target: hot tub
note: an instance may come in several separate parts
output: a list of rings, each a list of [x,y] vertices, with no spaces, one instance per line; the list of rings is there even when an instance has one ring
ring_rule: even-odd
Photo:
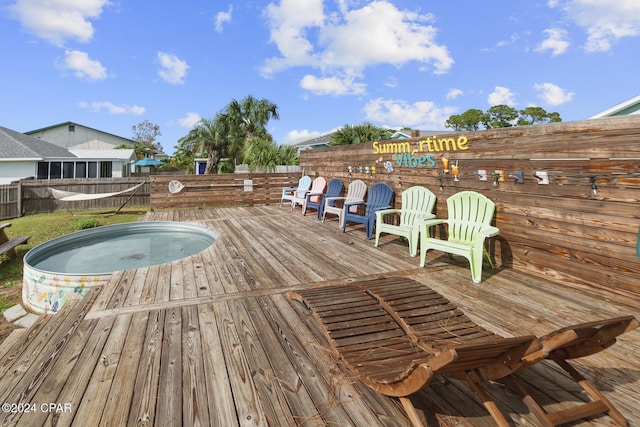
[[[27,252],[24,257],[23,284],[22,296],[25,306],[37,313],[49,314],[57,312],[67,301],[80,298],[87,294],[92,287],[101,286],[108,282],[113,272],[164,263],[183,258],[200,252],[214,243],[217,237],[215,233],[207,228],[191,224],[172,222],[134,222],[93,228],[59,237],[39,245]]]

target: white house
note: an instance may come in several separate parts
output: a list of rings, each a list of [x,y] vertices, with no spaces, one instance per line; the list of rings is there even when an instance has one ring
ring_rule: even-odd
[[[589,119],[593,119],[605,117],[618,116],[637,114],[640,114],[640,95],[639,95],[632,98],[605,110],[593,116],[589,117]]]
[[[72,122],[66,122],[31,131],[25,132],[25,134],[48,142],[55,145],[71,150],[108,150],[124,145],[133,146],[139,143],[138,142],[79,124]]]
[[[40,179],[89,178],[122,177],[129,176],[129,163],[135,160],[135,154],[133,149],[108,149],[103,151],[75,149],[71,150],[35,137],[6,128],[0,126],[0,184],[5,184],[25,178]]]

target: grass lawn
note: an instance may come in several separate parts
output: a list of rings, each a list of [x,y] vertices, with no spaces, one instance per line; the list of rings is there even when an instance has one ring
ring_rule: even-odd
[[[12,226],[4,229],[10,239],[17,236],[26,235],[31,236],[28,244],[16,247],[17,257],[8,260],[0,255],[0,313],[12,306],[21,302],[21,297],[23,266],[22,259],[28,250],[42,243],[57,237],[91,227],[138,221],[145,215],[148,209],[147,207],[125,207],[117,215],[108,215],[113,211],[88,211],[71,213],[67,212],[59,212],[33,215],[1,221],[2,223],[11,222]],[[0,343],[12,328],[5,322],[4,317],[0,315]]]

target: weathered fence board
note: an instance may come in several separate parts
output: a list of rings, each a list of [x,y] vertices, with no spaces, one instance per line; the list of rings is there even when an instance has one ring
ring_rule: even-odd
[[[150,208],[155,209],[234,206],[253,206],[279,203],[283,187],[296,186],[302,172],[288,172],[284,173],[219,174],[209,175],[151,175],[151,189]],[[179,181],[184,187],[181,191],[174,193],[169,192],[169,183],[173,180]]]
[[[21,216],[21,183],[0,185],[0,220],[15,218]]]

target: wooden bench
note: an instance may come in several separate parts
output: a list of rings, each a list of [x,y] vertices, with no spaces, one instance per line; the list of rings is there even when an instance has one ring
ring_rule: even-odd
[[[5,254],[9,257],[15,257],[16,253],[15,248],[19,245],[28,243],[30,236],[19,236],[12,239],[9,239],[5,232],[5,228],[10,227],[12,223],[4,223],[0,225],[0,256]]]

